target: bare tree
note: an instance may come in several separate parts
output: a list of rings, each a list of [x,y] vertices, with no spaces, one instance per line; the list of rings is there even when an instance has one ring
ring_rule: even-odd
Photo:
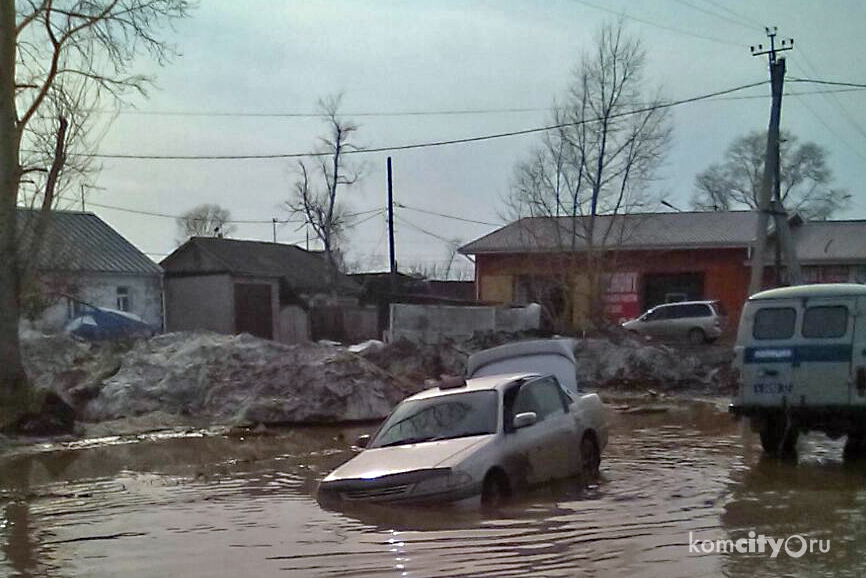
[[[227,237],[236,231],[236,226],[232,224],[230,211],[216,204],[201,204],[181,215],[176,221],[178,232],[178,243],[182,243],[194,236],[209,237]]]
[[[780,191],[782,204],[788,211],[797,212],[809,219],[826,219],[849,205],[851,196],[845,189],[832,187],[833,176],[826,164],[826,150],[812,142],[801,143],[793,134],[782,131],[780,141]],[[754,131],[735,140],[726,150],[723,162],[714,164],[696,176],[692,205],[695,209],[706,210],[756,209],[758,205],[766,150],[767,132]]]
[[[621,21],[603,25],[596,37],[593,48],[584,53],[564,97],[553,107],[552,118],[555,129],[547,132],[528,158],[516,166],[512,188],[506,200],[511,218],[536,217],[548,222],[540,228],[535,218],[521,221],[527,225],[525,235],[530,238],[542,229],[546,244],[554,246],[555,262],[543,265],[547,272],[537,275],[538,293],[548,295],[541,301],[548,317],[563,329],[570,324],[575,299],[580,293],[589,308],[590,321],[597,326],[603,323],[603,283],[613,263],[610,254],[620,237],[626,233],[618,216],[655,206],[648,188],[669,147],[672,131],[669,113],[657,90],[647,91],[643,77],[646,66],[646,53],[639,39],[629,35]],[[580,271],[580,280],[573,272]]]
[[[333,271],[340,269],[339,244],[345,231],[351,226],[351,220],[339,196],[342,191],[358,182],[364,171],[364,166],[348,163],[344,156],[347,152],[361,150],[352,142],[359,125],[341,117],[339,111],[343,95],[338,95],[319,100],[318,106],[327,125],[327,132],[321,139],[317,152],[322,153],[315,161],[299,161],[297,168],[298,175],[291,196],[286,202],[286,206],[292,215],[301,215],[322,244],[325,256]]]
[[[18,334],[22,277],[17,235],[16,208],[19,201],[40,206],[45,214],[54,207],[58,189],[74,175],[74,171],[63,174],[70,154],[70,139],[82,143],[93,136],[83,116],[71,113],[94,109],[103,97],[118,102],[130,93],[143,93],[151,81],[148,77],[130,72],[137,58],[146,54],[162,65],[174,54],[173,48],[157,35],[162,26],[188,14],[192,2],[185,0],[19,0],[0,0],[0,423],[10,419],[33,399],[21,362]],[[46,149],[40,142],[52,145]]]

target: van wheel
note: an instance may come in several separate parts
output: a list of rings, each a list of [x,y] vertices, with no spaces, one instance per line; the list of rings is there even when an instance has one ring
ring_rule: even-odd
[[[844,447],[843,454],[844,459],[848,460],[857,459],[863,459],[866,455],[866,437],[862,434],[848,434],[848,436]]]
[[[692,344],[697,345],[702,344],[706,342],[706,338],[705,334],[700,328],[694,328],[689,331],[688,336],[688,341]]]
[[[597,441],[592,433],[587,433],[582,438],[580,447],[581,465],[581,474],[586,477],[591,479],[597,477],[599,473],[599,467],[601,459]]]
[[[779,457],[791,457],[795,455],[796,451],[796,444],[799,436],[799,432],[797,428],[793,426],[788,426],[785,419],[778,417],[766,417],[761,421],[760,428],[760,437],[762,446],[765,452],[769,455]]]
[[[507,476],[501,470],[492,470],[486,476],[483,483],[481,498],[482,505],[489,507],[496,507],[501,505],[507,501],[511,496],[511,491]]]

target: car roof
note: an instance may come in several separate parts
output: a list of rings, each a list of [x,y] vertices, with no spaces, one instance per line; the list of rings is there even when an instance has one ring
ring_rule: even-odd
[[[696,300],[694,301],[680,301],[672,303],[661,304],[654,307],[652,309],[663,307],[678,306],[682,305],[705,304],[711,304],[718,303],[718,300]]]
[[[803,285],[779,288],[763,291],[751,296],[749,300],[779,299],[794,298],[836,297],[847,296],[862,296],[866,295],[866,286],[852,283],[827,283],[825,284],[815,284]]]
[[[424,399],[441,396],[474,391],[500,391],[512,383],[542,376],[536,373],[512,373],[506,374],[496,375],[467,379],[465,385],[442,388],[438,387],[433,387],[410,396],[407,400],[413,400]]]

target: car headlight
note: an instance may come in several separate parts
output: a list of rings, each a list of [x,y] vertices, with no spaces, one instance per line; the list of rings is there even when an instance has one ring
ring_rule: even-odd
[[[413,489],[413,493],[429,493],[444,492],[470,484],[473,480],[471,476],[467,473],[458,471],[435,476],[416,483]]]

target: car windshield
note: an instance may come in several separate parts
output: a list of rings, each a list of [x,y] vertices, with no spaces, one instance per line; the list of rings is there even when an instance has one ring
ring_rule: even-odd
[[[498,397],[495,391],[486,390],[451,394],[422,399],[405,401],[399,405],[383,425],[369,447],[374,448],[486,434],[496,433]]]

